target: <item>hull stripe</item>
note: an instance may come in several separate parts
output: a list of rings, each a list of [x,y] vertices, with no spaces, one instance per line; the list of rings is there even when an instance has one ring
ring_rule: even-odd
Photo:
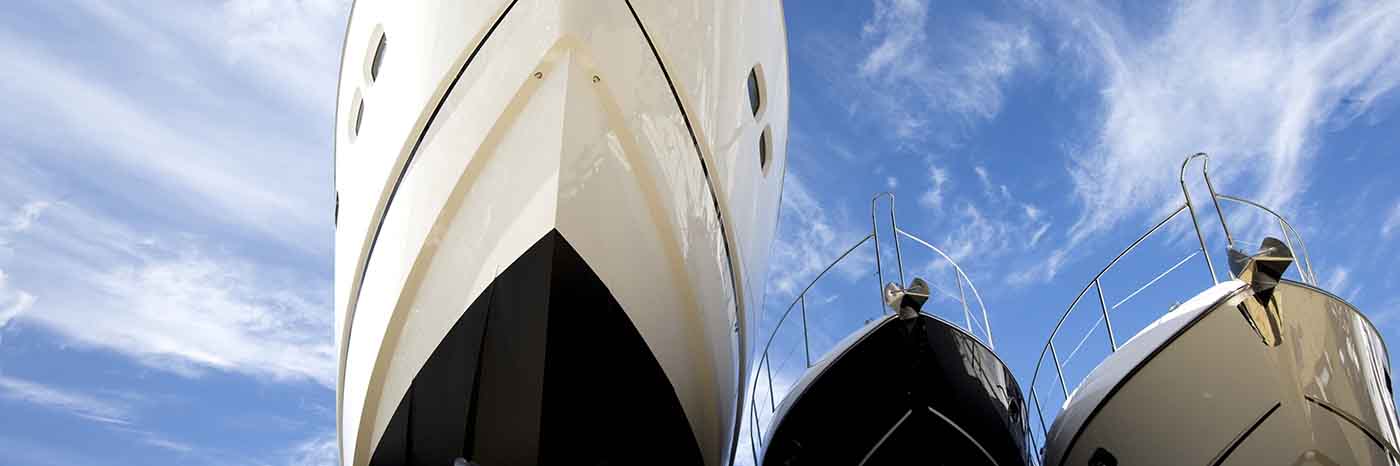
[[[735,264],[725,221],[716,189],[690,117],[671,77],[651,37],[632,4],[631,0],[627,0],[626,4],[653,54],[681,114],[701,167],[720,228],[720,232],[730,276],[731,293],[735,298],[736,318],[737,322],[746,322],[745,304],[737,283],[739,271]],[[744,388],[747,377],[747,346],[746,335],[740,330],[739,337],[741,360],[737,389],[738,396],[735,402],[734,419],[730,443],[728,463],[733,464],[736,455],[740,432],[742,407],[744,403]],[[743,329],[741,324],[737,329]]]
[[[360,292],[364,285],[364,277],[370,268],[370,260],[374,255],[375,246],[379,241],[379,234],[384,228],[384,218],[389,216],[389,207],[393,207],[393,199],[399,192],[399,185],[413,164],[413,159],[419,152],[419,147],[423,145],[423,140],[444,105],[464,73],[491,36],[501,22],[519,0],[512,0],[498,16],[486,33],[463,63],[461,69],[456,70],[456,75],[438,100],[416,140],[413,141],[413,150],[409,150],[409,157],[405,158],[386,200],[375,221],[374,234],[370,239],[370,248],[365,249],[364,262],[354,276],[353,287],[354,291],[346,305],[346,329],[343,343],[340,347],[340,363],[336,381],[343,384],[346,377],[346,355],[350,353],[350,340],[354,333],[354,314],[360,303]],[[336,391],[336,417],[337,431],[343,417],[344,403],[338,394],[344,390],[339,387]]]

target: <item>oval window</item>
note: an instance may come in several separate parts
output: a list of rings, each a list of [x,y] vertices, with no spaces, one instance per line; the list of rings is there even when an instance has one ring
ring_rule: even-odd
[[[763,101],[762,76],[758,66],[756,64],[750,71],[747,81],[747,91],[752,114],[757,117],[762,106]]]
[[[387,34],[381,33],[373,56],[371,61],[370,70],[370,81],[372,82],[378,79],[377,78],[386,48],[386,42]]]
[[[353,99],[353,107],[352,114],[348,115],[348,135],[352,143],[356,138],[360,130],[363,119],[364,109],[364,99],[362,94],[357,91]]]
[[[768,172],[769,159],[772,152],[772,146],[771,127],[765,127],[760,135],[758,151],[761,171],[766,176]]]

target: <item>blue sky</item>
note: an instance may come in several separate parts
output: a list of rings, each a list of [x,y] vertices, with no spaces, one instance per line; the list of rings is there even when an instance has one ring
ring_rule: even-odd
[[[1180,201],[1174,173],[1184,154],[1209,151],[1219,191],[1260,200],[1287,215],[1308,243],[1320,282],[1363,309],[1389,339],[1400,338],[1400,298],[1388,293],[1398,278],[1390,251],[1400,245],[1400,102],[1400,5],[1378,3],[1304,2],[1244,6],[1220,2],[1162,3],[1144,11],[1084,2],[787,2],[792,95],[790,164],[764,315],[755,324],[760,335],[824,264],[869,232],[868,199],[877,190],[897,193],[901,227],[950,252],[975,281],[989,309],[999,352],[1026,385],[1044,339],[1061,310],[1110,257]],[[0,216],[0,440],[5,464],[217,464],[316,465],[334,464],[334,353],[331,332],[331,113],[347,1],[232,0],[219,2],[19,2],[0,23]],[[814,343],[820,350],[878,311],[869,249],[861,249],[808,296]],[[1103,280],[1107,300],[1115,303],[1193,251],[1195,237],[1177,221]],[[1210,283],[1198,257],[1114,312],[1120,338]],[[950,284],[934,257],[904,242],[907,271]],[[1226,207],[1239,237],[1255,243],[1268,224]],[[1106,348],[1090,339],[1068,370],[1086,372]],[[1208,221],[1212,250],[1219,258],[1224,242]]]

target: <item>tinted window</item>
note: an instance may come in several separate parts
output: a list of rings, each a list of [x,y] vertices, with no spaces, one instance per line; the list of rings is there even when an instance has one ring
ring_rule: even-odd
[[[761,99],[757,72],[757,68],[753,68],[750,72],[747,84],[750,103],[752,112],[756,117],[761,105]]]
[[[377,80],[377,77],[386,47],[387,34],[381,34],[377,46],[376,50],[371,63],[370,73],[371,81]]]

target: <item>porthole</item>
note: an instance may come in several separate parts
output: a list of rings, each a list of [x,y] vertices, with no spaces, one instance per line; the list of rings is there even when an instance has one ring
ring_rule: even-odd
[[[357,136],[360,130],[364,114],[364,102],[362,98],[357,106],[356,115],[354,126],[354,132]]]
[[[360,64],[365,86],[371,85],[378,80],[387,52],[387,35],[382,25],[376,25],[370,34],[364,37],[366,42]]]
[[[352,113],[348,117],[348,135],[351,141],[354,141],[360,131],[364,115],[364,100],[362,95],[357,91],[353,99]]]
[[[386,48],[387,35],[382,33],[381,33],[370,64],[370,81],[373,82],[377,79]]]
[[[762,78],[762,73],[759,66],[755,65],[750,71],[747,81],[747,91],[751,112],[756,118],[759,114],[765,97],[764,92]]]
[[[760,135],[759,140],[758,150],[761,173],[766,176],[768,172],[769,161],[772,150],[772,144],[771,127],[765,127]]]

